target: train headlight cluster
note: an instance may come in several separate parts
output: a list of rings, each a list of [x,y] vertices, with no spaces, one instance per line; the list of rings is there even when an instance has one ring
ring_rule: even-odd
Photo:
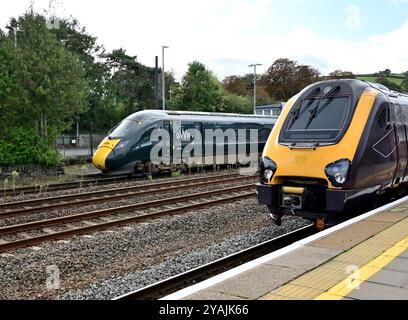
[[[277,169],[277,166],[275,162],[269,158],[267,157],[265,157],[261,159],[260,173],[262,182],[266,183],[270,182],[274,175]]]
[[[118,143],[119,144],[115,147],[114,152],[115,150],[115,156],[118,158],[120,158],[124,156],[128,153],[130,145],[130,140],[123,140]]]
[[[351,165],[351,161],[347,159],[342,159],[340,160],[328,165],[325,169],[325,172],[328,178],[333,185],[333,186],[338,187],[342,187],[347,180],[349,173]]]

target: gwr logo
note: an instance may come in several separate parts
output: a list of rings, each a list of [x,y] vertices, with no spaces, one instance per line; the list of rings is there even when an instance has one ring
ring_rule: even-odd
[[[189,132],[181,129],[177,131],[176,135],[176,139],[180,140],[184,142],[190,142],[192,137],[190,132]]]

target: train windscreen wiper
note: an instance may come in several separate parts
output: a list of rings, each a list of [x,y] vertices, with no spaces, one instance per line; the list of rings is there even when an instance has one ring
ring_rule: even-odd
[[[307,96],[303,99],[300,102],[299,106],[293,111],[292,112],[292,116],[293,116],[290,124],[287,129],[287,130],[291,130],[290,129],[294,124],[313,103],[315,99],[311,99],[319,92],[320,92],[320,87],[317,87]],[[302,111],[301,112],[303,102],[309,100],[310,100],[306,106],[304,107]]]
[[[308,129],[313,120],[332,102],[334,98],[333,97],[329,99],[328,99],[328,98],[340,88],[341,87],[337,86],[333,88],[326,94],[326,95],[320,98],[316,106],[311,110],[311,114],[305,127],[305,129]],[[319,110],[320,102],[326,99],[328,100]]]

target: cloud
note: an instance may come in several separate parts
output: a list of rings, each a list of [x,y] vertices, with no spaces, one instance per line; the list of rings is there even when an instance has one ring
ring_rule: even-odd
[[[161,59],[161,45],[167,45],[171,47],[165,52],[166,70],[174,70],[179,80],[186,71],[188,63],[197,60],[202,62],[221,79],[228,75],[250,73],[249,63],[263,63],[258,72],[264,72],[276,59],[284,57],[296,60],[303,64],[310,64],[325,74],[337,69],[352,71],[356,73],[370,73],[389,68],[395,72],[408,71],[408,42],[402,40],[408,37],[408,21],[392,32],[374,35],[358,41],[346,40],[335,35],[323,36],[299,25],[298,21],[289,21],[290,29],[277,23],[280,12],[276,7],[277,0],[226,0],[222,1],[210,0],[203,2],[187,0],[166,1],[162,0],[118,0],[114,2],[106,0],[70,0],[64,2],[62,11],[66,15],[72,14],[109,50],[123,47],[131,55],[137,55],[140,62],[150,66],[154,66],[154,58],[157,54]],[[1,8],[0,21],[3,26],[10,16],[20,14],[30,1],[13,1]],[[347,17],[354,28],[361,27],[364,22],[359,8],[352,5]],[[39,11],[41,7],[48,8],[48,0],[37,0],[35,6]]]

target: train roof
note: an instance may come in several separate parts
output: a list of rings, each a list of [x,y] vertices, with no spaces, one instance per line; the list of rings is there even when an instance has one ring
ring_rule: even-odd
[[[328,85],[333,86],[340,85],[344,85],[348,86],[350,91],[355,97],[359,97],[367,88],[371,88],[377,90],[389,98],[399,99],[405,102],[408,100],[408,93],[401,91],[392,90],[385,86],[379,83],[371,82],[365,80],[353,79],[328,79],[330,80],[325,80],[314,83],[303,89],[298,95],[305,95],[313,90],[317,86],[321,86]]]
[[[408,98],[408,93],[406,92],[391,89],[379,83],[370,82],[365,80],[355,79],[331,79],[329,80],[325,80],[315,83],[308,87],[308,88],[315,85],[326,83],[345,83],[349,85],[350,87],[354,88],[371,87],[391,97],[401,97]]]
[[[198,120],[203,121],[207,121],[211,122],[223,120],[226,121],[234,121],[245,122],[250,120],[258,122],[276,123],[277,117],[264,116],[260,115],[254,115],[222,113],[195,112],[189,111],[175,111],[167,110],[169,111],[159,110],[145,110],[143,111],[137,112],[129,116],[127,119],[132,120],[152,120],[156,119],[171,120],[178,120],[183,117],[184,119],[196,121]]]

